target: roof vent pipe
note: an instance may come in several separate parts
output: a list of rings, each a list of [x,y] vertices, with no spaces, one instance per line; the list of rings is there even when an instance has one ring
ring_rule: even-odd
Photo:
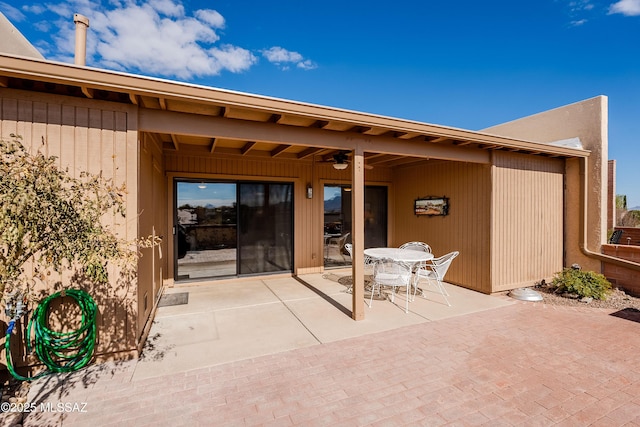
[[[83,15],[75,13],[74,15],[75,31],[75,64],[83,66],[86,64],[86,39],[87,29],[89,26],[89,19]]]

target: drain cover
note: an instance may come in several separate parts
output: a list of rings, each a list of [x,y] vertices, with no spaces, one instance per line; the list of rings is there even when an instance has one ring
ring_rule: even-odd
[[[540,293],[529,288],[521,288],[510,291],[509,296],[516,299],[526,301],[541,301],[544,299]]]
[[[158,304],[158,307],[162,307],[188,304],[188,295],[187,291],[182,293],[176,293],[166,294],[162,295]]]

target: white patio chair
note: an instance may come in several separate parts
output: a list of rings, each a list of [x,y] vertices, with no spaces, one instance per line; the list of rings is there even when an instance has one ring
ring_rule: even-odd
[[[413,241],[402,244],[399,248],[404,249],[419,251],[423,252],[432,253],[431,247],[427,244],[423,242],[417,241]],[[424,266],[425,264],[424,262],[417,264],[414,268],[414,273],[419,268]]]
[[[403,249],[405,249],[421,251],[425,252],[432,253],[431,247],[427,244],[423,242],[417,241],[411,241],[413,242],[408,242],[403,244],[398,248]]]
[[[379,296],[381,293],[381,286],[387,286],[392,288],[391,303],[395,302],[396,287],[406,287],[405,313],[408,313],[408,306],[410,297],[410,293],[412,274],[411,268],[405,264],[394,262],[387,260],[378,260],[374,262],[371,295],[369,305],[371,307],[374,294],[377,286]]]
[[[375,260],[365,255],[364,260],[364,276],[373,276],[373,265]],[[353,261],[353,254],[352,256],[353,247],[351,243],[347,243],[343,246]],[[352,284],[346,291],[346,292],[350,292],[352,288]]]
[[[447,272],[453,260],[459,255],[459,251],[454,251],[447,254],[429,261],[423,266],[418,269],[415,274],[414,287],[414,298],[417,291],[420,280],[425,278],[430,284],[434,281],[437,288],[444,298],[448,306],[452,306],[451,305],[447,297],[449,296],[442,283]],[[424,290],[421,288],[422,295],[424,296]]]

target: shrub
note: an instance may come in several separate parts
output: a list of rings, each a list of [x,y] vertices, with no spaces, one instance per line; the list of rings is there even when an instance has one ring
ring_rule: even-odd
[[[590,271],[585,271],[574,268],[565,268],[562,272],[556,273],[552,283],[556,288],[556,293],[565,293],[576,294],[580,297],[590,297],[596,299],[602,300],[606,299],[607,295],[611,290],[611,283],[601,274]]]

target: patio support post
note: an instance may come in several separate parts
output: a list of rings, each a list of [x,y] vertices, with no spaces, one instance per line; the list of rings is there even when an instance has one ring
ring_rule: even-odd
[[[352,291],[352,318],[355,320],[364,320],[364,314],[364,193],[365,189],[364,170],[364,154],[362,149],[358,147],[353,151],[352,162],[352,189],[351,193],[352,201],[352,242],[353,246],[352,269],[353,286]]]

